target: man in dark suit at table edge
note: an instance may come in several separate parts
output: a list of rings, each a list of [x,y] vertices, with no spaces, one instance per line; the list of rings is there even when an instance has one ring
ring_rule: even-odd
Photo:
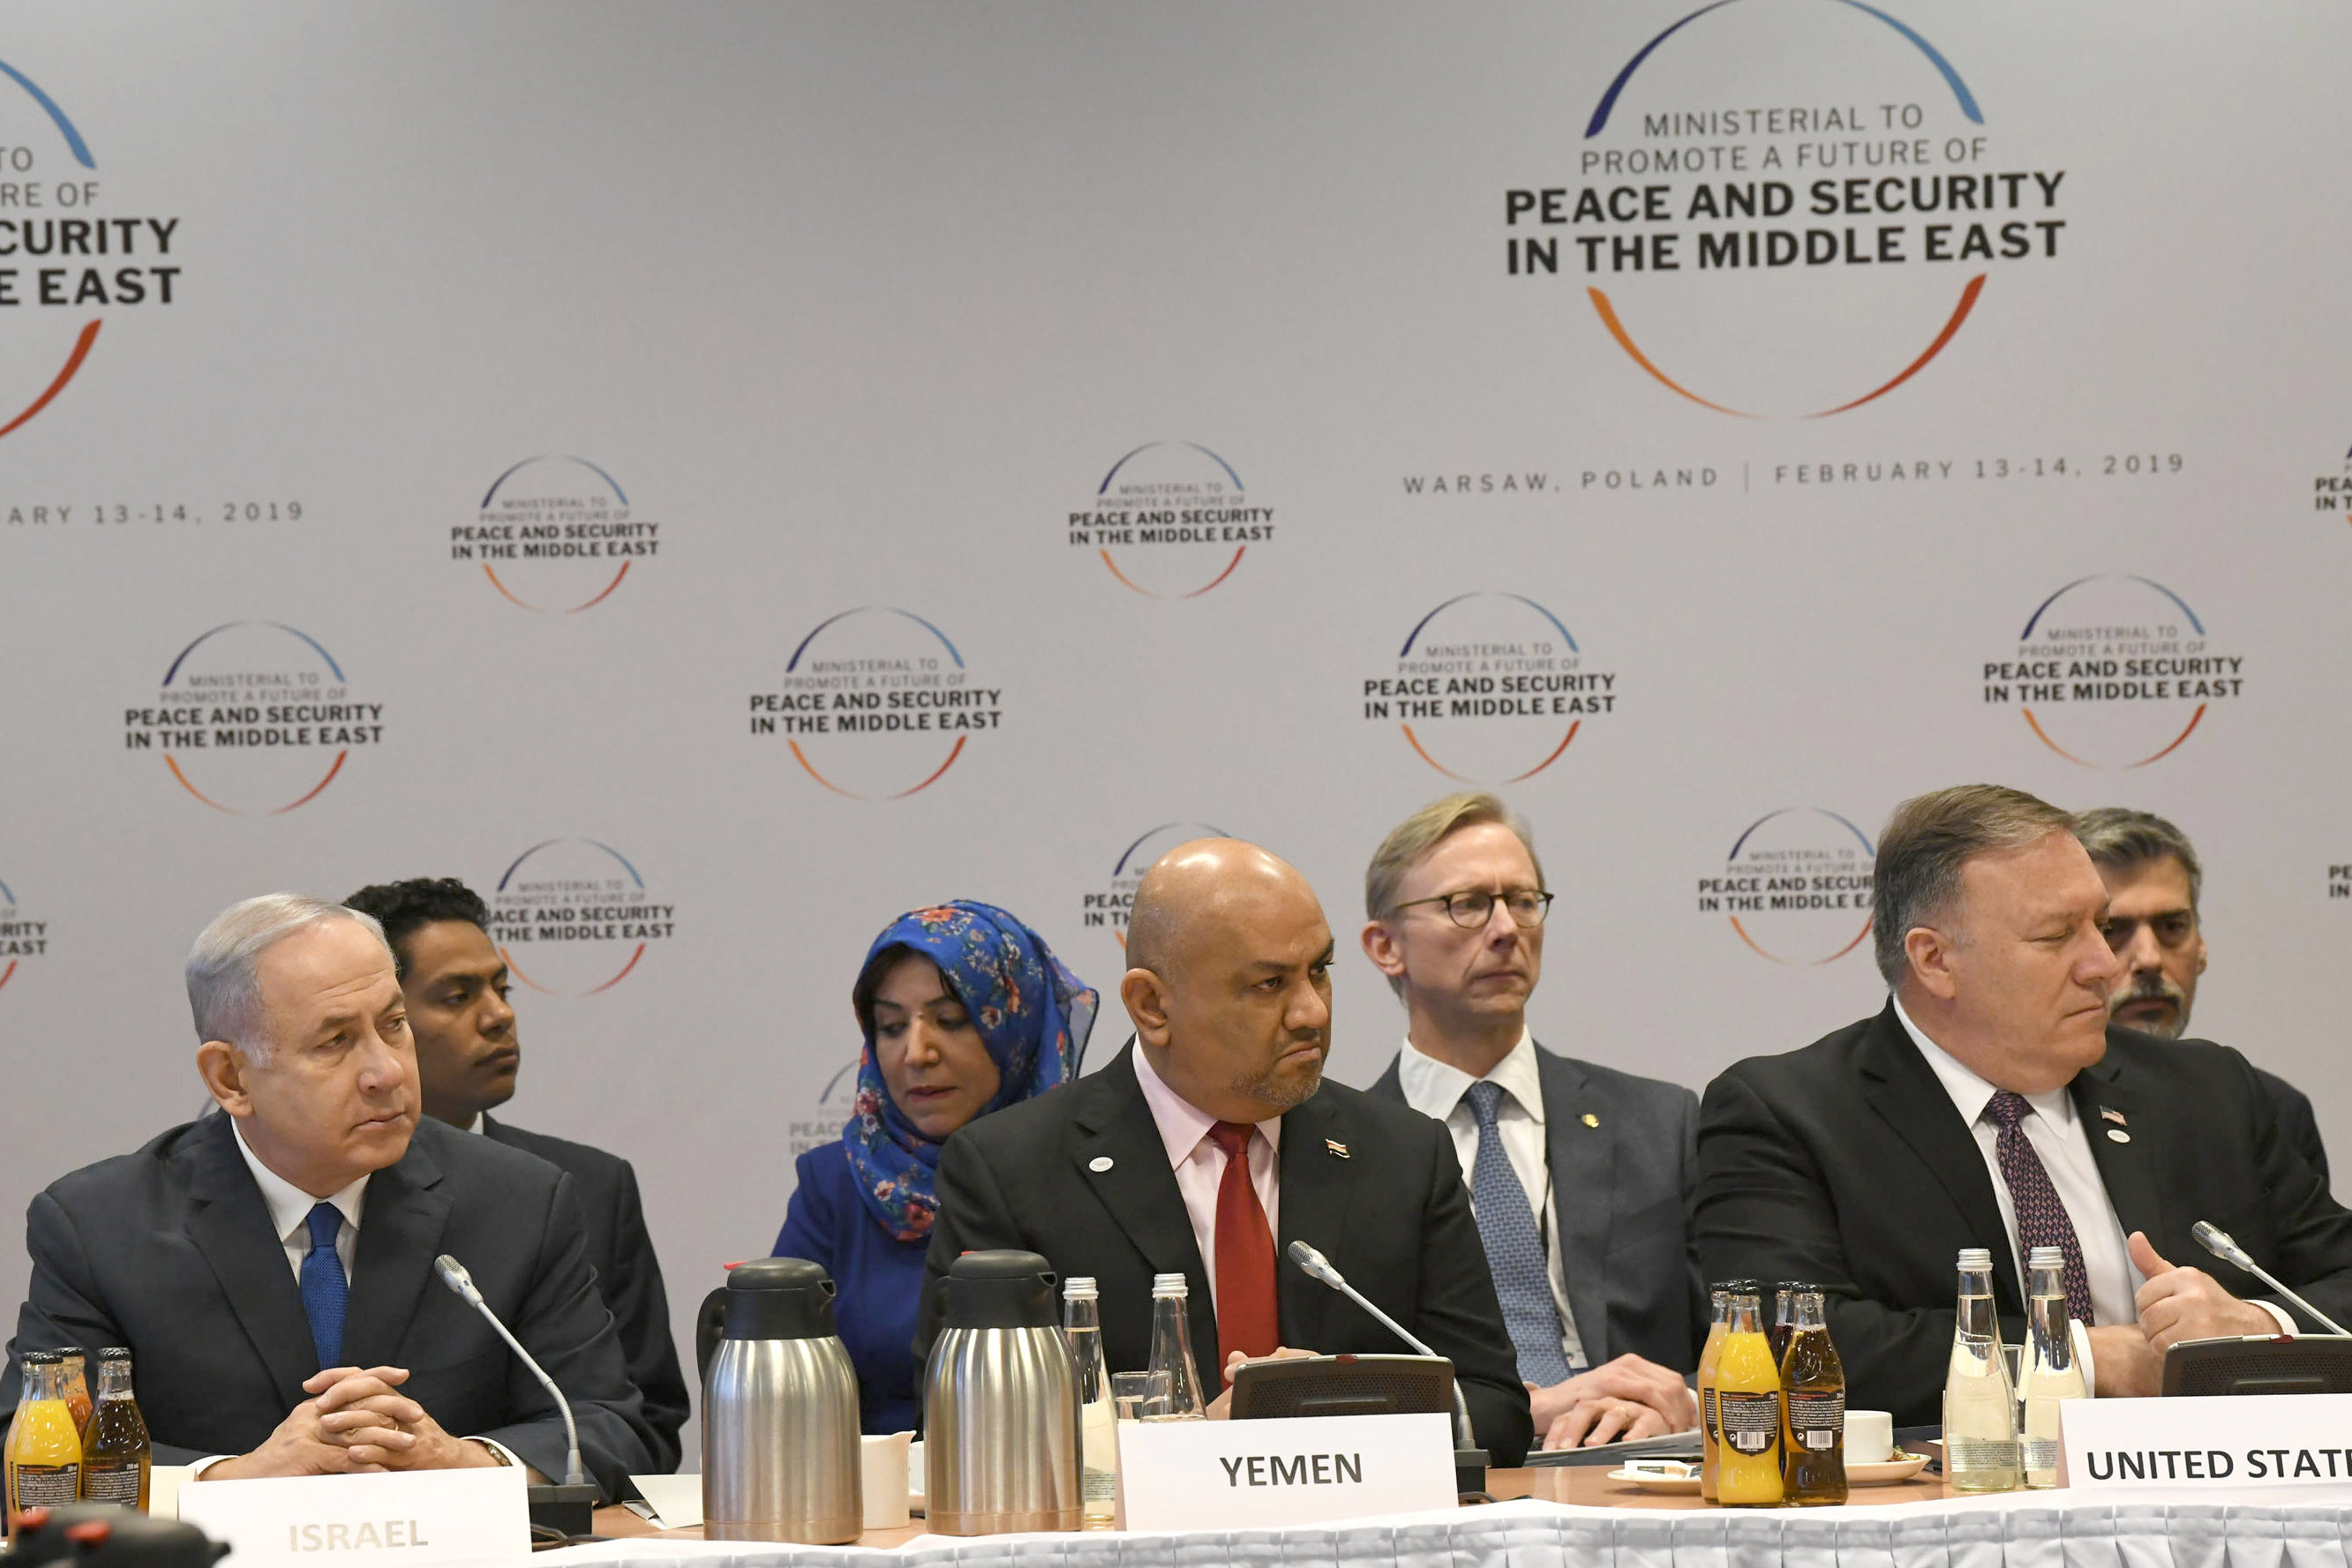
[[[2190,1227],[2209,1218],[2326,1312],[2352,1313],[2352,1218],[2285,1136],[2249,1063],[2234,1051],[2207,1042],[2165,1042],[2108,1023],[2107,993],[2120,969],[2101,929],[2108,894],[2066,814],[2022,791],[1979,784],[1934,792],[1898,806],[1881,838],[1874,872],[1876,957],[1893,993],[1885,1010],[1797,1051],[1738,1062],[1711,1083],[1703,1100],[1694,1231],[1710,1277],[1798,1278],[1822,1282],[1853,1406],[1891,1409],[1898,1426],[1936,1421],[1948,1363],[1959,1249],[1990,1247],[2005,1338],[2023,1334],[2021,1255],[2034,1245],[2061,1249],[2073,1317],[2086,1329],[2095,1396],[2157,1393],[2163,1351],[2183,1339],[2316,1329],[2251,1276],[2214,1259],[2201,1269]]]
[[[940,1284],[952,1261],[967,1249],[1013,1248],[1042,1253],[1062,1276],[1093,1275],[1100,1285],[1106,1359],[1114,1371],[1147,1365],[1152,1275],[1181,1272],[1188,1281],[1188,1324],[1213,1416],[1229,1400],[1217,1372],[1289,1345],[1326,1354],[1409,1354],[1385,1327],[1281,1256],[1294,1239],[1318,1246],[1353,1285],[1454,1364],[1478,1442],[1500,1467],[1519,1464],[1531,1439],[1530,1416],[1449,1134],[1427,1118],[1323,1078],[1329,1046],[1331,934],[1316,897],[1297,871],[1255,845],[1213,838],[1179,846],[1148,871],[1134,898],[1122,994],[1139,1040],[1097,1073],[968,1124],[942,1150],[918,1359],[927,1357],[943,1312]]]
[[[16,1400],[22,1350],[123,1344],[134,1354],[138,1396],[160,1463],[197,1463],[207,1479],[522,1465],[537,1479],[563,1476],[568,1445],[557,1406],[483,1318],[435,1278],[434,1259],[446,1252],[467,1266],[481,1294],[570,1397],[585,1467],[609,1500],[647,1460],[647,1429],[607,1311],[594,1292],[572,1177],[541,1159],[419,1119],[415,1066],[393,957],[372,917],[301,895],[279,893],[234,904],[200,935],[186,965],[200,1073],[219,1111],[164,1133],[140,1150],[62,1176],[32,1201],[26,1221],[33,1270],[0,1396]]]
[[[668,1300],[631,1163],[600,1148],[520,1128],[488,1114],[515,1093],[520,1065],[519,1028],[509,999],[510,967],[488,932],[489,910],[478,894],[454,878],[420,878],[360,889],[345,904],[378,919],[394,953],[409,1014],[425,1116],[536,1155],[571,1173],[588,1228],[590,1260],[600,1293],[614,1318],[629,1374],[644,1396],[646,1419],[654,1432],[654,1471],[671,1473],[681,1458],[680,1433],[690,1414],[689,1397],[672,1333]]]

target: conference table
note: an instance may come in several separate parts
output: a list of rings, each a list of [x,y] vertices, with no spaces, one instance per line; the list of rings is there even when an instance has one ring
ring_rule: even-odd
[[[2352,1487],[2315,1496],[2310,1490],[2249,1488],[2182,1499],[2159,1491],[2043,1491],[1956,1497],[1935,1477],[1856,1490],[1845,1507],[1767,1510],[1709,1509],[1694,1497],[1651,1493],[1587,1467],[1493,1471],[1489,1485],[1499,1501],[1446,1511],[1302,1527],[1140,1534],[1117,1531],[956,1538],[925,1534],[923,1524],[867,1532],[855,1547],[702,1542],[699,1530],[662,1531],[623,1508],[599,1511],[597,1531],[612,1539],[541,1554],[573,1568],[2351,1568]]]

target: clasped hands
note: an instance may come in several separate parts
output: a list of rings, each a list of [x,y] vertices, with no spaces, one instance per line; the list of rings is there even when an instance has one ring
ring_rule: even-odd
[[[1542,1449],[1567,1449],[1690,1430],[1697,1425],[1696,1403],[1680,1374],[1629,1353],[1547,1388],[1528,1385],[1535,1427]]]
[[[311,1397],[298,1405],[259,1448],[208,1467],[205,1479],[232,1479],[259,1477],[472,1468],[499,1464],[501,1460],[481,1442],[454,1437],[442,1429],[419,1403],[397,1391],[409,1376],[407,1369],[382,1366],[363,1369],[345,1366],[322,1369],[301,1385]]]
[[[2146,1281],[2136,1294],[2137,1322],[2093,1327],[2087,1331],[2100,1397],[2153,1396],[2159,1392],[2163,1355],[2173,1343],[2187,1340],[2242,1334],[2273,1334],[2279,1332],[2278,1321],[2262,1306],[2234,1297],[2201,1269],[2174,1266],[2156,1252],[2143,1232],[2133,1231],[2126,1241],[2133,1264]]]

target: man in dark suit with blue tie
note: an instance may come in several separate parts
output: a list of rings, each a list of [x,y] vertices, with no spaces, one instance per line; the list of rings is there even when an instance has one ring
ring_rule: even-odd
[[[232,905],[200,936],[186,967],[200,1073],[220,1113],[168,1131],[138,1151],[65,1176],[33,1200],[26,1221],[33,1271],[0,1399],[16,1398],[21,1350],[121,1343],[135,1354],[140,1401],[162,1462],[202,1461],[206,1479],[519,1465],[551,1479],[565,1474],[567,1444],[557,1406],[479,1315],[434,1279],[434,1259],[446,1252],[467,1266],[481,1294],[572,1400],[585,1467],[609,1497],[647,1461],[647,1428],[608,1312],[596,1296],[572,1178],[544,1160],[419,1119],[416,1067],[392,956],[372,917],[297,894],[272,894]]]
[[[1405,1103],[1448,1125],[1545,1447],[1568,1448],[1690,1428],[1696,1412],[1683,1375],[1694,1368],[1709,1323],[1684,1218],[1694,1171],[1697,1099],[1690,1090],[1555,1054],[1534,1041],[1525,1014],[1540,973],[1544,920],[1550,900],[1526,827],[1491,793],[1457,793],[1422,810],[1392,831],[1368,867],[1364,949],[1403,1000],[1408,1019],[1404,1047],[1370,1092]]]

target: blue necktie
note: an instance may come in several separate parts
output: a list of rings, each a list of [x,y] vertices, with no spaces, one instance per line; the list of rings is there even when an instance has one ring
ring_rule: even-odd
[[[350,1289],[335,1243],[344,1219],[334,1205],[321,1201],[306,1217],[312,1244],[302,1259],[299,1273],[299,1292],[321,1369],[341,1364],[342,1335]]]
[[[1502,1086],[1485,1080],[1472,1084],[1467,1093],[1479,1129],[1472,1186],[1475,1218],[1523,1380],[1542,1388],[1562,1382],[1573,1374],[1564,1350],[1562,1327],[1551,1291],[1541,1233],[1526,1192],[1503,1145],[1496,1122]]]

